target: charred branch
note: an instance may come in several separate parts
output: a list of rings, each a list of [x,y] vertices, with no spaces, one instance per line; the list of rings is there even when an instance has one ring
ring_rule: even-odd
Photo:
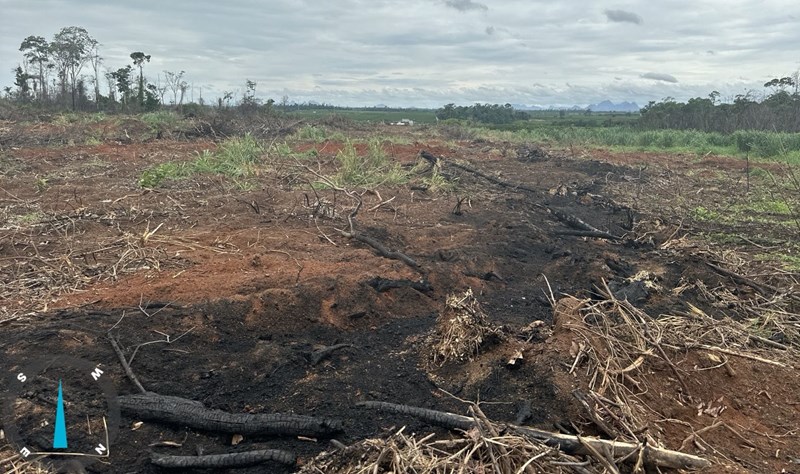
[[[395,280],[377,277],[375,277],[366,282],[368,285],[380,293],[388,291],[392,289],[408,287],[423,293],[428,293],[433,291],[433,287],[427,280],[415,281],[405,279]]]
[[[499,186],[513,190],[521,190],[536,195],[540,194],[537,190],[520,184],[516,184],[505,181],[493,176],[489,175],[469,166],[452,162],[448,162],[448,165],[476,175],[485,179],[490,182]]]
[[[335,344],[337,345],[328,346],[315,351],[311,353],[310,358],[310,362],[313,367],[318,364],[322,361],[329,357],[336,351],[346,348],[352,347],[352,344]]]
[[[414,260],[403,253],[396,251],[392,251],[376,240],[370,237],[364,235],[358,232],[340,232],[345,236],[359,241],[368,245],[374,249],[378,255],[387,258],[401,261],[413,269],[419,271],[419,264]]]
[[[177,469],[199,468],[212,469],[253,466],[271,461],[293,466],[296,462],[296,456],[292,453],[280,450],[258,450],[252,451],[223,454],[192,456],[179,456],[151,453],[150,457],[151,463],[159,467]]]
[[[616,240],[614,241],[624,240],[624,237],[616,236],[606,232],[600,231],[574,230],[568,229],[566,230],[558,230],[554,231],[554,235],[562,235],[582,237],[595,238],[599,238],[609,240]]]
[[[144,419],[175,424],[208,431],[248,435],[275,436],[294,436],[298,435],[313,436],[326,436],[342,431],[342,425],[339,421],[292,414],[239,414],[206,408],[201,402],[178,397],[161,395],[149,392],[145,394],[122,396],[118,397],[121,410],[131,416]]]

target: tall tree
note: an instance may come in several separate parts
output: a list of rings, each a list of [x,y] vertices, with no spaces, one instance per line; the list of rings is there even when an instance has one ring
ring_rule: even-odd
[[[94,73],[94,85],[95,105],[99,110],[100,104],[100,66],[104,59],[99,54],[99,43],[94,42],[89,52],[89,61]]]
[[[114,75],[114,71],[110,71],[106,67],[104,75],[109,92],[109,99],[112,104],[116,102],[116,79]]]
[[[29,36],[23,40],[19,49],[24,55],[29,64],[35,67],[37,71],[38,92],[39,100],[45,100],[47,96],[47,81],[45,76],[50,62],[50,46],[46,39],[40,36]]]
[[[18,67],[12,70],[15,74],[15,84],[18,90],[17,94],[17,98],[21,101],[27,101],[30,89],[28,82],[31,76],[25,72],[21,66],[16,66]]]
[[[129,55],[134,65],[139,68],[138,93],[138,101],[140,106],[144,106],[145,96],[145,87],[143,73],[143,64],[150,61],[151,57],[150,55],[146,55],[142,52],[134,52]]]
[[[120,94],[120,99],[123,105],[127,106],[131,93],[131,77],[132,67],[128,65],[110,73],[111,78],[115,81],[116,88]]]
[[[91,50],[97,43],[84,28],[73,26],[63,28],[54,35],[54,39],[50,44],[50,48],[62,85],[62,93],[66,94],[68,84],[70,87],[73,111],[76,106],[76,88],[78,79],[82,70],[89,58]]]

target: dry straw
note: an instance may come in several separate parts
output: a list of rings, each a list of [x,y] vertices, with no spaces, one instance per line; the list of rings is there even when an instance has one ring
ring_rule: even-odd
[[[458,361],[469,360],[478,354],[482,346],[490,336],[501,336],[500,329],[490,324],[487,316],[474,296],[472,290],[468,289],[461,295],[455,294],[448,296],[443,313],[438,317],[436,340],[433,345],[433,358],[434,364],[442,364],[454,360]]]

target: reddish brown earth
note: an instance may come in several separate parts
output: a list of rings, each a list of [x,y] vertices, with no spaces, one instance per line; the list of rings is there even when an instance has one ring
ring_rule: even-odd
[[[742,163],[733,159],[597,152],[574,158],[555,153],[539,160],[520,160],[504,146],[469,142],[448,143],[414,137],[411,145],[384,144],[387,153],[402,164],[414,163],[423,148],[447,160],[459,160],[495,177],[535,189],[536,193],[504,188],[456,168],[444,168],[458,183],[454,193],[428,193],[412,185],[378,189],[381,198],[366,192],[356,228],[420,263],[420,271],[379,255],[363,243],[341,236],[352,202],[340,192],[316,191],[336,206],[337,218],[313,217],[314,192],[297,177],[304,170],[279,166],[262,171],[252,190],[242,191],[218,176],[198,176],[144,191],[136,183],[146,167],[169,160],[190,160],[195,152],[216,146],[206,139],[122,143],[109,139],[99,145],[5,146],[0,153],[0,205],[5,211],[0,240],[3,285],[14,285],[40,270],[44,282],[6,294],[0,319],[0,352],[4,371],[14,375],[28,360],[62,353],[103,364],[121,394],[135,393],[105,336],[111,328],[129,357],[136,346],[169,337],[171,342],[140,346],[132,367],[147,390],[197,400],[212,408],[251,413],[291,412],[343,420],[345,429],[336,439],[346,443],[383,434],[388,427],[407,425],[409,433],[434,430],[422,422],[366,411],[354,405],[361,400],[380,400],[464,413],[466,407],[443,392],[482,403],[490,419],[513,422],[521,403],[530,402],[533,410],[527,424],[550,430],[572,423],[595,435],[570,390],[587,386],[582,371],[568,375],[574,333],[554,323],[546,277],[554,294],[591,298],[597,285],[624,278],[607,263],[615,261],[634,273],[643,269],[658,275],[663,292],[652,293],[640,306],[651,314],[685,310],[693,295],[676,298],[668,291],[686,280],[737,286],[700,263],[696,255],[658,248],[675,230],[685,209],[677,206],[655,216],[655,201],[667,202],[690,169],[693,178],[709,169],[736,170]],[[700,351],[675,355],[689,391],[685,394],[667,366],[654,361],[647,366],[651,390],[642,397],[654,411],[646,429],[669,449],[678,449],[689,435],[722,419],[732,429],[718,428],[702,433],[704,452],[691,443],[683,450],[715,460],[708,472],[799,472],[800,381],[795,370],[732,357],[734,375],[723,369],[697,371],[709,365]],[[303,463],[328,446],[327,440],[249,438],[232,448],[230,436],[149,422],[133,430],[136,420],[124,417],[109,461],[90,466],[90,472],[160,472],[148,463],[148,450],[185,455],[274,448],[293,450]],[[448,294],[471,288],[493,322],[513,336],[533,321],[543,321],[547,330],[526,342],[518,337],[486,347],[475,361],[434,367],[427,358],[429,339]],[[648,224],[654,243],[629,245],[554,233],[564,227],[540,206],[560,209],[612,234],[623,234],[629,214]],[[322,171],[332,173],[339,142],[294,144],[297,151],[317,150]],[[367,283],[374,278],[430,282],[433,291],[423,292],[407,287],[378,292]],[[313,350],[341,343],[351,344],[315,366],[309,362]],[[727,407],[716,417],[698,413],[697,404],[710,402]],[[524,365],[511,371],[504,362],[522,346]],[[633,199],[636,187],[643,184],[652,190],[647,198]],[[451,213],[458,197],[467,197],[461,216]],[[182,442],[182,447],[148,447],[158,441]],[[273,464],[269,472],[293,471]],[[264,472],[253,467],[229,472]]]

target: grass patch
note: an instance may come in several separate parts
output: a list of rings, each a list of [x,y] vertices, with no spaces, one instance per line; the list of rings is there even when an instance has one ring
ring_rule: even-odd
[[[6,221],[8,225],[13,226],[26,226],[38,223],[46,218],[46,215],[40,210],[34,210],[25,214],[13,215],[8,216]]]
[[[360,155],[352,142],[346,142],[344,147],[337,154],[336,159],[339,166],[337,174],[333,178],[334,183],[340,186],[353,186],[372,187],[383,184],[393,185],[406,183],[408,179],[408,175],[398,163],[391,161],[383,148],[381,140],[373,139],[368,143],[366,154]]]
[[[191,165],[187,163],[168,161],[147,169],[142,174],[138,183],[142,188],[154,188],[158,186],[166,180],[176,180],[188,177],[191,173],[190,171]]]
[[[55,125],[62,126],[77,124],[90,124],[103,122],[107,120],[108,116],[102,112],[91,113],[81,112],[64,112],[54,116],[51,122]]]
[[[767,213],[777,215],[792,215],[792,210],[787,202],[785,201],[774,199],[766,199],[759,201],[753,202],[751,208],[757,212]]]
[[[155,133],[164,132],[176,128],[181,119],[176,113],[168,110],[161,110],[159,111],[145,113],[139,116],[139,119],[144,123]]]
[[[427,187],[429,192],[451,192],[456,189],[456,184],[448,180],[443,176],[441,174],[438,169],[434,168],[431,173],[431,175],[423,178],[423,184]]]
[[[787,271],[800,271],[800,256],[779,252],[758,254],[754,257],[758,260],[769,262],[776,262],[783,266]]]
[[[691,210],[691,214],[692,218],[698,221],[708,222],[711,221],[718,221],[720,218],[720,214],[703,206],[698,206]]]
[[[347,140],[347,137],[341,132],[337,131],[333,132],[322,126],[312,125],[308,125],[301,128],[291,136],[294,140],[318,143],[321,143],[327,141],[338,141],[343,142]]]
[[[245,188],[250,185],[244,180],[256,173],[257,163],[264,151],[262,145],[254,138],[249,133],[244,136],[226,139],[215,151],[203,150],[194,160],[187,162],[179,162],[169,161],[145,170],[139,180],[139,186],[147,188],[156,187],[166,180],[180,180],[198,174],[222,175],[232,179],[238,187]]]

